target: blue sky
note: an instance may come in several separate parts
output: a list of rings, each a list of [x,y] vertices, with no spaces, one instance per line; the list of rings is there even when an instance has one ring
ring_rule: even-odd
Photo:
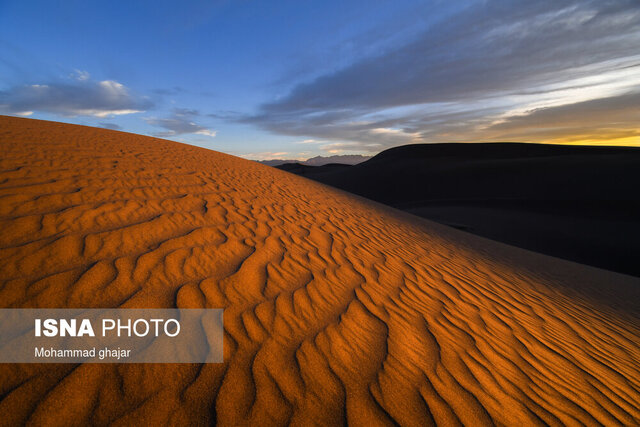
[[[508,141],[640,145],[640,3],[636,1],[431,1],[219,1],[215,2],[119,1],[0,1],[0,113],[105,127],[185,142],[254,159],[299,158],[335,154],[372,154],[395,145],[423,142]]]

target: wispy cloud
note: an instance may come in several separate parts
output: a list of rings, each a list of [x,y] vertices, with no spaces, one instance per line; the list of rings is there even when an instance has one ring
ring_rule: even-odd
[[[165,129],[165,131],[155,133],[154,135],[160,137],[169,137],[187,134],[194,134],[203,135],[211,137],[216,137],[217,131],[200,125],[195,122],[196,118],[200,113],[195,109],[175,108],[171,116],[167,118],[145,118],[146,123]]]
[[[614,97],[640,89],[640,52],[640,3],[633,0],[592,1],[550,0],[531,2],[498,1],[477,2],[455,16],[431,26],[413,41],[383,54],[365,59],[337,71],[296,86],[284,97],[261,106],[257,113],[241,120],[278,134],[333,141],[325,146],[326,150],[376,151],[395,145],[417,142],[490,139],[497,135],[506,138],[533,136],[541,142],[558,137],[559,133],[522,132],[526,115],[533,124],[543,113],[530,113],[535,109],[563,107],[567,115],[575,107],[574,119],[579,120],[578,111],[589,101]],[[590,116],[590,129],[625,129],[610,113]],[[512,123],[510,129],[491,127],[500,121]],[[632,105],[619,105],[629,112]]]
[[[503,135],[509,135],[527,139],[536,138],[557,142],[590,141],[595,142],[599,140],[628,140],[633,138],[640,143],[640,129],[637,122],[640,117],[640,92],[632,92],[615,96],[553,107],[535,109],[524,114],[510,116],[491,125],[485,130],[500,139]]]
[[[250,153],[237,154],[240,157],[245,158],[251,160],[280,160],[291,153],[288,152],[254,152]]]
[[[114,123],[106,122],[99,122],[98,125],[104,128],[115,130],[120,130],[123,128],[119,125]]]
[[[327,141],[316,140],[314,139],[305,139],[303,140],[297,141],[294,143],[299,144],[319,144]]]
[[[65,117],[82,116],[104,117],[142,112],[154,106],[149,99],[133,95],[129,89],[122,84],[114,80],[92,81],[87,72],[77,72],[73,81],[55,82],[14,86],[0,92],[0,111],[12,114],[26,115],[34,111],[50,113]]]
[[[86,81],[90,79],[90,73],[86,71],[76,69],[70,76],[72,78],[79,81]]]

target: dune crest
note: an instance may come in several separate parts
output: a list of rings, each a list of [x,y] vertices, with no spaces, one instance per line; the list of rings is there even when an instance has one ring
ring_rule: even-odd
[[[263,165],[197,147],[115,131],[0,116],[0,297],[3,307],[205,307],[225,309],[225,364],[211,365],[1,365],[0,424],[169,424],[202,423],[274,425],[286,424],[423,425],[506,425],[639,424],[640,416],[640,318],[637,299],[640,280],[526,252],[461,233]]]

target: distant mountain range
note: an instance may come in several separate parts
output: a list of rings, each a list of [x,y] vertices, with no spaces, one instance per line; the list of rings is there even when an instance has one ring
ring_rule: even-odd
[[[281,159],[267,160],[261,160],[260,163],[270,166],[279,166],[285,164],[289,164],[296,163],[309,166],[322,166],[328,164],[340,164],[353,165],[361,163],[371,158],[371,156],[355,155],[335,155],[333,156],[316,156],[305,161]]]

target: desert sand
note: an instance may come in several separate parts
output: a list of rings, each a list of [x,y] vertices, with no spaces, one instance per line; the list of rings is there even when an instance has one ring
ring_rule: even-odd
[[[0,117],[0,300],[3,307],[48,307],[225,308],[225,363],[200,365],[0,365],[0,425],[42,425],[151,425],[174,424],[334,425],[347,422],[354,425],[596,425],[637,425],[640,421],[640,280],[510,247],[424,220],[273,168],[209,150],[158,139],[101,129],[17,118]]]

